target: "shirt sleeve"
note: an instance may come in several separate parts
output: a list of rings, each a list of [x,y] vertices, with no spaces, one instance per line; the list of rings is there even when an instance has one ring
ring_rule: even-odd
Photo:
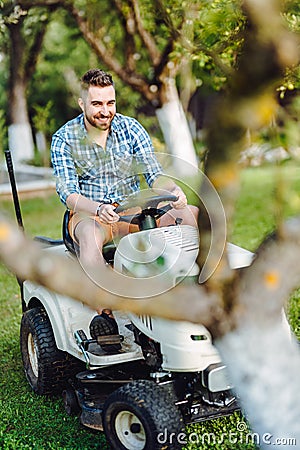
[[[51,159],[53,167],[54,174],[56,179],[56,190],[62,202],[66,205],[66,201],[68,196],[73,193],[77,193],[80,194],[80,190],[76,170],[73,159],[70,145],[66,141],[61,135],[54,134],[51,145]]]
[[[148,133],[144,128],[137,120],[133,119],[133,124],[131,130],[132,135],[133,139],[133,148],[135,159],[139,173],[143,174],[148,185],[151,187],[156,179],[163,174],[163,170],[156,157],[151,139]]]

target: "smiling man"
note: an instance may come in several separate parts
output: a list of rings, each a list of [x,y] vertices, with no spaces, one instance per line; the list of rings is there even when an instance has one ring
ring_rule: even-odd
[[[104,262],[101,250],[104,244],[116,236],[125,234],[130,231],[129,225],[119,221],[119,215],[114,212],[115,207],[127,197],[140,189],[140,174],[144,176],[149,187],[167,189],[179,199],[171,204],[176,211],[175,216],[183,219],[183,223],[196,226],[195,217],[197,213],[196,208],[188,207],[185,194],[174,182],[165,178],[162,169],[155,156],[151,140],[147,132],[136,119],[116,113],[116,97],[114,85],[111,75],[99,69],[91,69],[81,77],[81,92],[78,103],[83,113],[63,126],[52,136],[51,155],[56,181],[57,191],[62,201],[71,211],[69,227],[70,235],[80,248],[80,259],[85,267]],[[162,218],[160,225],[163,226],[174,223],[174,217],[171,213]]]
[[[119,220],[119,215],[114,211],[116,206],[130,195],[140,190],[140,175],[143,175],[149,187],[166,190],[178,197],[172,204],[174,209],[160,219],[160,226],[175,224],[175,218],[181,218],[184,224],[197,225],[197,207],[188,207],[185,194],[173,181],[166,178],[155,156],[151,140],[147,132],[136,119],[116,113],[116,97],[114,85],[111,75],[99,69],[91,69],[81,77],[81,92],[78,103],[83,113],[63,125],[53,136],[51,147],[51,156],[56,182],[56,188],[61,200],[70,211],[69,231],[72,238],[79,246],[80,260],[84,268],[101,264],[105,271],[102,249],[103,245],[117,236],[126,234],[135,227]]]

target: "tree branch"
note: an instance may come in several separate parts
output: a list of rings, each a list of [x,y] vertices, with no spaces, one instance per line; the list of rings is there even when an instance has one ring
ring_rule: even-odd
[[[133,72],[136,68],[136,62],[134,56],[136,52],[136,47],[134,38],[135,30],[135,25],[133,13],[129,10],[126,16],[124,13],[123,3],[119,0],[112,0],[115,6],[118,13],[120,22],[121,22],[126,35],[125,36],[125,40],[126,44],[125,48],[126,60],[126,67],[129,72]]]
[[[35,71],[39,54],[40,54],[44,39],[50,19],[49,14],[46,20],[44,20],[42,24],[38,24],[39,29],[34,33],[34,38],[32,44],[28,50],[27,55],[27,59],[25,63],[24,70],[24,75],[27,82],[30,79]]]
[[[139,0],[129,0],[129,4],[131,4],[133,9],[136,26],[142,41],[147,49],[152,62],[154,66],[157,66],[160,60],[160,53],[156,45],[155,41],[152,37],[150,33],[149,34],[145,28],[144,29],[143,23],[141,17],[138,1]]]
[[[67,0],[18,0],[15,2],[15,6],[19,5],[23,8],[29,9],[33,7],[46,7],[44,6],[56,7],[63,6],[70,2]]]
[[[157,315],[174,320],[184,320],[206,324],[211,329],[218,329],[224,319],[217,297],[213,294],[206,293],[204,289],[195,285],[186,287],[183,284],[159,296],[147,298],[143,298],[148,291],[152,291],[152,283],[151,278],[147,283],[143,279],[140,287],[136,280],[121,275],[108,268],[97,275],[98,270],[88,276],[77,261],[65,258],[43,250],[40,245],[27,239],[24,234],[2,217],[0,217],[0,254],[3,261],[9,269],[17,275],[19,279],[27,279],[47,287],[52,290],[83,302],[95,309],[101,305],[114,309],[129,311],[139,314]],[[122,290],[124,297],[111,294],[100,286],[118,286],[122,282]],[[168,287],[161,278],[162,293]],[[137,300],[131,300],[129,295],[141,297]]]
[[[54,6],[59,7],[57,6],[62,6],[67,3],[69,3],[68,0],[18,0],[14,3],[17,5],[19,5],[28,9],[35,6],[43,7],[46,6]]]
[[[239,324],[258,320],[257,310],[261,310],[261,317],[264,324],[278,320],[283,303],[293,289],[299,285],[300,276],[299,253],[294,249],[300,246],[300,217],[286,223],[284,230],[284,240],[271,242],[258,252],[258,256],[252,266],[240,272],[236,270],[232,283],[222,290],[207,290],[204,285],[180,285],[156,297],[144,298],[151,290],[152,280],[137,283],[138,280],[123,276],[108,268],[100,273],[90,271],[88,276],[78,262],[43,250],[40,245],[25,238],[24,234],[0,216],[0,252],[3,262],[21,279],[29,279],[61,294],[66,295],[83,302],[95,309],[101,305],[116,309],[131,311],[137,314],[147,314],[175,320],[184,320],[197,323],[201,323],[209,329],[215,337],[220,337]],[[122,284],[123,296],[115,295],[100,286],[116,286]],[[161,292],[166,291],[166,285],[161,277]],[[137,301],[130,297],[140,297]],[[290,277],[284,277],[287,272]],[[262,304],[260,298],[265,298]]]
[[[174,41],[178,39],[180,36],[180,31],[184,22],[184,16],[182,19],[181,23],[177,26],[175,26],[171,18],[170,14],[168,14],[161,0],[154,0],[154,3],[156,8],[159,13],[159,15],[160,19],[164,22],[170,32],[171,36],[171,37]]]
[[[109,69],[113,71],[121,80],[133,87],[145,97],[148,101],[152,101],[156,97],[156,93],[151,93],[147,80],[135,73],[126,70],[118,60],[113,55],[101,40],[97,38],[93,32],[89,27],[87,21],[80,12],[74,5],[68,4],[67,7],[74,17],[81,32],[86,40]]]

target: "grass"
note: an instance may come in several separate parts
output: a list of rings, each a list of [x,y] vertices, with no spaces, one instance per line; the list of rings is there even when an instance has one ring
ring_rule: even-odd
[[[77,418],[66,416],[61,398],[53,399],[38,396],[32,393],[24,377],[19,348],[19,327],[21,312],[19,290],[15,277],[0,265],[0,285],[1,293],[0,304],[2,331],[0,346],[0,448],[6,449],[65,450],[106,449],[105,439],[102,433],[94,433],[81,427]],[[250,250],[255,250],[267,234],[275,228],[278,206],[274,198],[279,195],[283,198],[284,214],[288,216],[300,212],[300,171],[299,167],[283,166],[279,171],[269,167],[245,170],[242,174],[242,188],[236,207],[236,212],[232,234],[229,240]],[[236,413],[230,416],[187,427],[188,443],[183,447],[187,450],[204,449],[252,449],[256,447],[242,427],[244,420],[240,413]],[[55,238],[61,237],[61,221],[64,209],[55,194],[46,197],[23,200],[21,204],[26,231],[30,236],[45,235]],[[299,319],[300,315],[299,298],[300,294],[297,290],[291,297],[289,303],[289,321],[300,339]],[[0,201],[1,210],[13,218],[14,214],[11,201]],[[275,179],[281,179],[281,188],[276,195]]]
[[[275,227],[282,209],[284,218],[300,213],[300,167],[288,165],[275,167],[269,166],[258,168],[249,168],[242,172],[241,183],[241,194],[237,202],[235,219],[233,227],[233,238],[235,243],[245,247],[252,251],[255,251],[265,236],[269,233],[273,231]]]

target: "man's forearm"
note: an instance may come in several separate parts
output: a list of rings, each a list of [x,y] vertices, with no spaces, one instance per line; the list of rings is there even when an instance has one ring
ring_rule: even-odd
[[[88,214],[89,215],[95,215],[100,204],[99,202],[96,202],[87,198],[80,194],[75,193],[68,195],[66,202],[68,208],[74,211]]]
[[[176,190],[178,187],[171,179],[163,175],[160,175],[154,182],[152,186],[153,189],[162,190],[164,190],[172,193],[172,191]]]
[[[158,191],[158,194],[163,194],[168,192],[175,195],[177,197],[176,201],[171,202],[172,207],[176,209],[181,209],[187,206],[187,199],[185,194],[181,188],[170,179],[167,177],[163,176],[159,176],[155,181],[152,186],[153,189]]]

